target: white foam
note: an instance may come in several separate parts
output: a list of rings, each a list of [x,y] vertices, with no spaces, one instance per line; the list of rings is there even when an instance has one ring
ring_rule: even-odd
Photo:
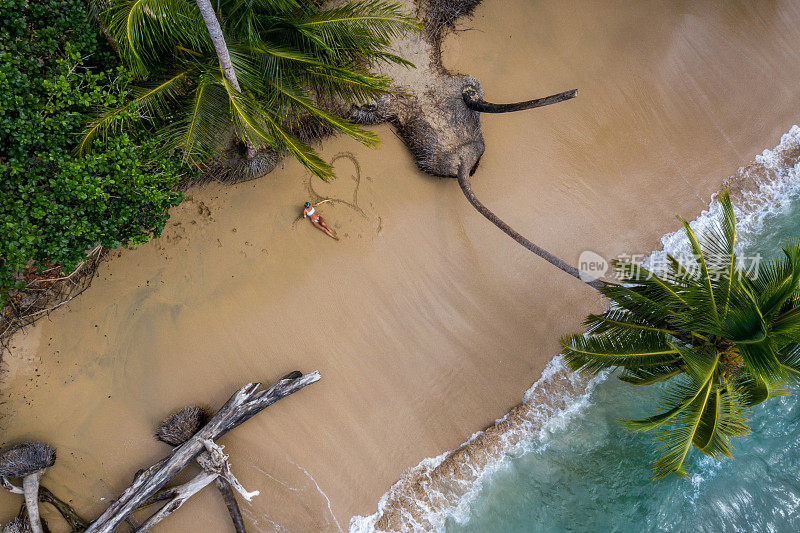
[[[393,513],[404,531],[442,531],[448,518],[462,524],[469,519],[471,504],[494,473],[507,467],[513,457],[530,450],[546,448],[549,436],[565,427],[589,406],[593,389],[606,378],[605,373],[587,382],[566,369],[559,355],[547,365],[540,378],[523,396],[523,407],[527,409],[522,415],[513,411],[497,421],[495,425],[511,422],[508,430],[499,435],[499,444],[492,443],[493,457],[480,470],[473,464],[465,465],[471,474],[464,479],[436,479],[436,470],[454,451],[449,451],[435,457],[425,459],[409,470],[380,499],[376,513],[368,516],[353,516],[349,524],[350,533],[366,533],[378,531],[377,523],[386,513]],[[744,190],[736,195],[735,210],[739,236],[738,251],[748,246],[753,235],[758,234],[770,217],[786,212],[800,195],[800,127],[794,125],[773,150],[766,150],[747,166],[739,169],[735,185]],[[690,251],[688,241],[682,229],[661,237],[663,250],[652,252],[651,259],[667,252],[677,256]],[[721,206],[714,196],[707,210],[689,224],[698,233],[719,219]],[[712,459],[691,481],[697,485],[705,477],[715,475]],[[458,450],[468,448],[486,433],[477,431]],[[565,391],[560,397],[554,398],[543,390],[554,386]],[[411,489],[424,488],[425,498],[411,498]],[[444,505],[434,505],[429,502],[448,502]],[[458,495],[455,501],[451,501],[454,494]]]
[[[565,427],[589,405],[591,394],[596,385],[606,379],[606,375],[602,374],[588,381],[569,371],[559,355],[548,363],[541,376],[524,395],[523,404],[529,404],[529,410],[521,420],[518,416],[511,425],[511,429],[501,434],[494,457],[479,470],[472,465],[468,465],[472,474],[469,480],[451,479],[444,485],[434,478],[435,470],[454,451],[447,451],[435,457],[425,459],[407,471],[404,475],[379,501],[377,512],[368,516],[355,516],[351,518],[349,526],[350,533],[364,533],[382,531],[376,527],[377,520],[386,512],[398,511],[393,505],[403,491],[408,490],[409,483],[425,485],[426,494],[433,500],[449,500],[448,495],[454,491],[460,492],[456,502],[448,506],[436,507],[420,500],[415,501],[415,509],[400,509],[403,531],[425,532],[430,531],[442,531],[448,518],[463,524],[468,519],[472,502],[480,493],[485,483],[494,473],[508,467],[511,458],[526,452],[535,446],[539,449],[546,445],[549,436]],[[542,398],[537,396],[541,388],[551,385],[555,381],[564,381],[569,392],[552,404],[540,402]],[[473,434],[459,449],[469,446],[484,434],[483,430]],[[509,421],[513,413],[509,413],[495,421],[495,426]]]
[[[800,163],[797,159],[800,148],[800,127],[794,125],[789,132],[783,135],[778,146],[771,150],[765,150],[747,166],[739,169],[737,181],[746,188],[734,202],[734,210],[737,220],[737,232],[741,238],[737,243],[737,253],[747,248],[751,243],[749,239],[762,231],[766,221],[787,211],[800,194]],[[690,253],[689,243],[684,231],[681,229],[661,237],[662,250],[654,252],[654,256],[665,253],[677,255]],[[700,233],[710,225],[715,224],[721,215],[721,205],[714,195],[708,209],[689,224],[696,233]]]

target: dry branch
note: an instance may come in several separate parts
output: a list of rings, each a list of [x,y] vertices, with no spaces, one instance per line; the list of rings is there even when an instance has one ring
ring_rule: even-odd
[[[222,497],[230,516],[236,533],[245,533],[243,518],[239,506],[232,489],[228,482],[218,476],[215,480],[216,486]]]
[[[8,298],[0,307],[0,356],[8,346],[8,342],[15,333],[67,303],[82,293],[90,284],[104,255],[105,250],[99,245],[88,252],[85,260],[80,263],[68,274],[62,276],[48,277],[50,273],[61,269],[55,266],[43,272],[27,271],[19,273],[19,280],[25,284],[24,288],[11,290]]]

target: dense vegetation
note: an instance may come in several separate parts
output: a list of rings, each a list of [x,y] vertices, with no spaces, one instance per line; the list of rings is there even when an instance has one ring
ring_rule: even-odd
[[[376,0],[356,0],[334,8],[321,8],[318,2],[294,0],[223,0],[207,3],[205,14],[195,0],[107,0],[99,17],[118,46],[122,57],[139,82],[130,100],[109,106],[89,127],[83,142],[115,132],[141,127],[138,117],[155,126],[165,149],[181,152],[186,161],[201,167],[224,157],[235,135],[252,158],[257,149],[271,149],[278,153],[290,153],[321,178],[331,177],[333,169],[310,148],[303,130],[343,132],[371,147],[379,141],[376,135],[334,114],[323,102],[362,103],[391,89],[391,79],[369,72],[373,63],[383,61],[411,65],[386,49],[392,37],[419,27],[415,19],[405,16],[399,4]]]
[[[181,196],[174,188],[182,173],[178,160],[153,157],[154,144],[141,137],[117,136],[87,157],[73,155],[89,114],[95,107],[115,105],[125,92],[127,75],[87,15],[86,6],[81,0],[6,0],[0,4],[0,120],[0,302],[19,282],[13,274],[25,268],[42,268],[57,265],[67,271],[84,258],[86,250],[98,243],[108,247],[138,243],[161,231],[166,220],[168,208],[180,202]]]
[[[800,245],[797,241],[785,247],[781,258],[756,264],[741,263],[735,252],[736,230],[734,211],[726,192],[719,197],[723,208],[722,221],[697,236],[687,222],[683,224],[693,253],[686,258],[667,257],[666,271],[655,273],[633,263],[617,263],[623,275],[622,284],[607,283],[599,290],[612,301],[612,308],[600,315],[590,315],[587,320],[588,332],[562,338],[565,358],[573,369],[595,373],[608,369],[622,369],[621,379],[637,385],[666,383],[659,413],[646,419],[625,421],[633,430],[658,432],[661,456],[653,465],[657,479],[671,473],[686,475],[685,460],[692,446],[716,458],[732,455],[730,438],[747,434],[749,408],[787,390],[787,385],[800,381]]]

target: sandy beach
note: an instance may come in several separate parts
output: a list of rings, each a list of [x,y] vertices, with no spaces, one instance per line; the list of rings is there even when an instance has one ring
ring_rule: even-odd
[[[152,437],[159,420],[188,403],[217,408],[241,385],[254,380],[267,383],[292,370],[320,370],[323,380],[273,406],[221,440],[243,485],[262,494],[242,507],[253,531],[346,531],[351,516],[374,513],[379,499],[407,468],[457,446],[515,406],[558,349],[558,337],[579,327],[584,315],[603,306],[595,292],[516,245],[471,208],[454,180],[433,178],[418,171],[406,149],[387,124],[374,128],[384,140],[379,150],[369,150],[344,137],[324,141],[320,153],[336,167],[338,180],[326,184],[290,160],[264,178],[232,186],[213,184],[190,189],[186,202],[175,209],[162,237],[132,250],[115,251],[85,294],[14,338],[12,353],[4,355],[0,408],[3,446],[29,437],[53,444],[59,460],[46,474],[45,485],[93,517],[130,482],[133,473],[170,451]],[[800,77],[800,8],[788,2],[603,3],[488,0],[443,43],[444,66],[480,78],[487,99],[504,103],[578,88],[578,99],[537,110],[482,118],[486,150],[472,182],[482,202],[533,241],[573,264],[584,249],[609,257],[653,251],[664,233],[677,229],[676,212],[692,219],[723,182],[800,120],[797,81]],[[158,527],[160,532],[226,531],[228,519],[221,498],[207,490]],[[335,243],[299,217],[303,201],[333,198],[319,210],[342,239]],[[0,492],[0,522],[17,513],[18,498]]]

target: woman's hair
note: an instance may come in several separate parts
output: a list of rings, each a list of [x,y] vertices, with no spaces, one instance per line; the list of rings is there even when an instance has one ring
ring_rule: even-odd
[[[310,202],[306,202],[305,205],[306,208],[311,207],[311,203]]]

